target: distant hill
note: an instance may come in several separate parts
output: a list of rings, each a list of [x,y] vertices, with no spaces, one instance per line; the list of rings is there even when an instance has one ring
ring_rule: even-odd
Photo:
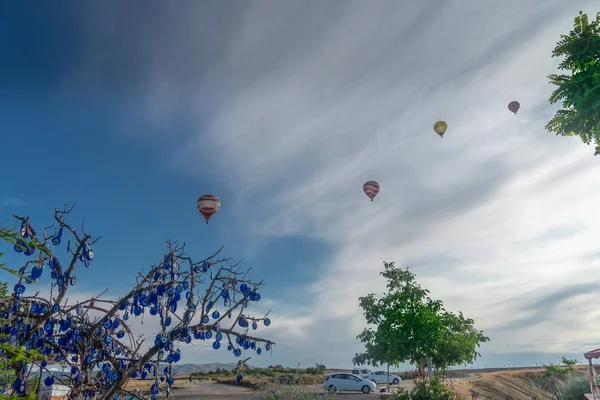
[[[237,363],[214,363],[194,364],[189,363],[185,364],[172,364],[172,370],[174,375],[182,375],[194,373],[205,373],[215,371],[218,369],[232,370],[236,367]],[[253,369],[258,367],[256,367],[248,364],[248,368]],[[161,366],[162,369],[166,364]]]

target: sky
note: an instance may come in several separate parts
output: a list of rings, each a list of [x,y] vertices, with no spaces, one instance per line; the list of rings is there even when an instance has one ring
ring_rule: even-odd
[[[277,343],[271,355],[253,356],[249,364],[351,367],[353,355],[363,349],[356,337],[366,324],[357,297],[384,291],[383,260],[412,268],[419,282],[450,310],[466,314],[492,340],[482,346],[478,367],[559,362],[562,355],[583,358],[581,353],[599,347],[597,298],[600,224],[600,168],[591,148],[575,137],[557,137],[543,129],[558,107],[547,102],[552,89],[546,78],[560,61],[549,57],[560,34],[569,32],[579,9],[592,15],[600,10],[596,2],[551,0],[543,2],[392,1],[362,2],[357,0],[310,2],[287,0],[158,2],[79,2],[66,0],[29,7],[13,2],[0,4],[0,43],[3,50],[0,66],[0,150],[5,173],[0,191],[0,225],[15,226],[11,214],[26,215],[39,227],[51,223],[53,208],[76,202],[70,221],[78,225],[85,216],[85,230],[101,237],[92,266],[79,272],[71,297],[80,300],[107,290],[106,296],[119,296],[135,283],[135,274],[162,258],[166,238],[186,242],[189,255],[199,259],[224,246],[223,254],[252,267],[254,277],[266,279],[258,312],[271,309],[272,325],[259,333]],[[181,363],[234,361],[232,354],[196,344],[188,346]],[[206,224],[196,209],[197,197],[208,192],[220,197],[221,210]],[[361,189],[366,180],[378,180],[382,190],[371,203]],[[432,130],[435,120],[446,120],[449,127],[442,140]],[[152,334],[152,323],[135,323],[137,332]],[[23,260],[9,250],[4,261],[13,266]],[[517,116],[506,108],[512,99],[522,103]]]

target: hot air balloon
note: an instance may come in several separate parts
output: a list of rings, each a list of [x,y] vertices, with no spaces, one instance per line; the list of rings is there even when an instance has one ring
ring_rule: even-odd
[[[434,131],[442,138],[447,129],[447,123],[444,121],[437,121],[434,125]]]
[[[217,196],[209,194],[205,194],[200,197],[197,202],[197,206],[199,211],[206,220],[206,223],[217,213],[220,207],[220,201]]]
[[[520,107],[520,103],[517,101],[511,101],[508,105],[508,109],[516,115]]]
[[[380,189],[380,185],[375,181],[367,181],[363,186],[363,190],[365,194],[369,197],[372,202],[378,193]]]

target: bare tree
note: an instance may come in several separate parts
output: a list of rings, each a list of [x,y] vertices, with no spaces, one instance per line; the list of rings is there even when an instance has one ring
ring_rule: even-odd
[[[261,300],[258,290],[264,282],[254,282],[249,275],[250,269],[244,270],[233,260],[218,257],[221,250],[202,260],[194,261],[185,251],[185,244],[167,240],[166,253],[160,262],[151,266],[148,272],[137,274],[135,286],[123,297],[116,299],[102,298],[105,292],[81,302],[68,302],[68,289],[75,284],[77,268],[90,266],[94,257],[93,247],[99,239],[85,233],[84,224],[79,231],[65,221],[73,206],[54,211],[55,225],[43,228],[39,236],[26,217],[14,216],[21,224],[21,232],[7,238],[17,252],[23,253],[28,259],[18,271],[19,277],[3,317],[10,321],[2,327],[2,332],[13,345],[39,350],[46,358],[35,362],[44,371],[48,361],[55,361],[70,369],[70,376],[49,376],[43,384],[50,386],[53,382],[68,384],[72,389],[71,398],[108,399],[118,395],[131,395],[141,399],[145,397],[124,387],[131,378],[154,379],[151,399],[164,390],[168,396],[173,383],[172,364],[180,361],[181,353],[176,347],[177,342],[189,343],[193,340],[213,340],[212,347],[216,350],[224,346],[238,358],[245,349],[259,353],[270,350],[274,342],[249,334],[261,322],[266,326],[270,325],[269,313],[261,317],[253,317],[245,312],[249,303]],[[160,330],[150,343],[144,345],[144,336],[134,337],[126,322],[131,317],[144,317],[149,315],[160,320]],[[28,395],[27,379],[32,370],[24,361],[13,364],[16,377],[13,387],[18,395]],[[48,294],[26,294],[28,284],[36,282],[49,269],[52,281]],[[60,261],[56,251],[66,244],[67,260]]]

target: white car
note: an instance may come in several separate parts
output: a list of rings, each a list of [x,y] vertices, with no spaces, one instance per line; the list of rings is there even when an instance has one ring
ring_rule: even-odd
[[[388,382],[388,373],[384,371],[375,371],[364,378],[372,381],[377,384],[387,384]],[[394,385],[398,385],[401,381],[400,377],[396,375],[390,374],[389,377],[389,382]]]
[[[366,378],[372,373],[371,370],[367,369],[353,369],[351,373],[355,375],[359,376],[363,378]]]
[[[376,384],[369,380],[364,379],[356,375],[347,373],[331,373],[326,375],[323,388],[328,391],[334,393],[338,391],[360,391],[363,393],[367,394],[376,389]]]

